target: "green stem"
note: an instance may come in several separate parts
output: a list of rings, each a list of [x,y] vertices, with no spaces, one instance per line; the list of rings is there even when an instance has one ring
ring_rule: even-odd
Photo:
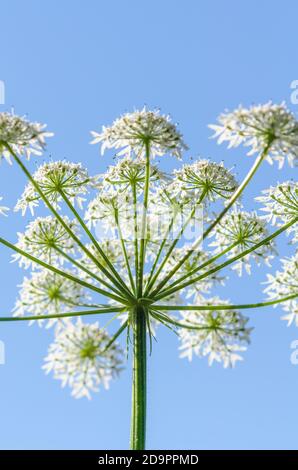
[[[132,403],[131,424],[130,447],[133,450],[145,450],[146,430],[146,358],[146,344],[147,340],[146,335],[146,313],[143,307],[138,306],[133,309],[132,314],[133,347],[133,369],[132,392]]]
[[[196,306],[190,305],[185,305],[181,306],[173,305],[175,306],[163,305],[151,305],[158,310],[171,311],[181,310],[188,311],[203,311],[224,310],[228,310],[247,309],[263,307],[269,306],[280,303],[288,301],[298,297],[298,291],[297,293],[275,300],[268,301],[255,303],[246,304],[230,305],[210,305],[206,306],[194,305]]]
[[[274,232],[269,236],[262,240],[258,243],[250,248],[231,258],[220,265],[214,268],[203,274],[192,279],[173,288],[170,287],[164,290],[159,292],[159,295],[154,298],[155,301],[159,300],[173,293],[197,282],[213,274],[227,266],[244,257],[250,253],[254,251],[260,247],[268,243],[290,227],[291,226],[298,221],[298,216],[296,218],[284,225],[279,229]]]
[[[139,277],[137,289],[138,289],[138,297],[142,297],[143,285],[144,266],[145,260],[146,243],[145,237],[147,237],[147,215],[149,195],[150,173],[150,142],[148,139],[145,143],[146,162],[145,183],[144,192],[143,209],[141,231],[140,249],[139,270]]]
[[[128,320],[126,320],[123,324],[117,331],[113,336],[110,341],[109,341],[104,349],[103,348],[102,354],[107,351],[110,347],[122,333],[127,327],[128,325]]]
[[[130,282],[132,290],[135,291],[135,287],[134,280],[132,274],[128,256],[125,244],[123,237],[122,230],[120,225],[118,211],[115,211],[115,221],[118,231],[121,247],[123,256],[125,261],[126,267]]]
[[[90,310],[77,312],[69,312],[61,314],[36,315],[35,316],[13,317],[0,317],[0,322],[24,321],[38,320],[45,319],[57,319],[61,318],[81,316],[101,314],[111,313],[125,311],[125,309],[121,307],[109,307],[107,308],[103,308],[96,310]]]
[[[206,230],[200,238],[195,241],[193,245],[185,255],[173,268],[168,274],[158,285],[155,290],[156,291],[161,289],[175,274],[179,269],[187,260],[202,241],[207,237],[220,221],[237,200],[240,196],[255,174],[268,152],[271,144],[271,141],[265,149],[256,159],[253,165],[242,182],[234,193],[225,207],[220,213],[217,217]]]
[[[33,262],[47,269],[80,285],[91,290],[100,294],[111,298],[123,304],[127,303],[129,302],[125,300],[125,303],[122,298],[115,295],[109,292],[94,286],[82,280],[75,277],[70,274],[44,262],[41,260],[27,253],[16,246],[12,244],[6,240],[0,237],[0,243],[23,256],[29,259]]]

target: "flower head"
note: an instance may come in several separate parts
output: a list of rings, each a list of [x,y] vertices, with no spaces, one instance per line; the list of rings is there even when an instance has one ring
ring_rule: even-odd
[[[63,264],[65,259],[63,256],[62,252],[68,254],[74,251],[75,245],[73,239],[57,219],[51,216],[46,217],[38,217],[28,225],[24,233],[18,233],[18,238],[17,247],[26,252],[42,260],[51,264]],[[35,264],[29,259],[17,253],[18,254],[13,255],[14,260],[19,261],[20,266],[28,267]],[[63,220],[73,232],[77,232],[77,223],[74,221],[70,221],[66,215]]]
[[[11,146],[12,150],[19,154],[24,154],[28,159],[31,154],[40,155],[45,145],[45,138],[53,135],[52,133],[46,132],[44,130],[46,126],[39,123],[31,123],[24,118],[10,113],[2,112],[4,113],[0,113],[0,158],[3,157],[11,164],[11,155],[6,146],[7,145]]]
[[[283,297],[291,296],[296,294],[297,296],[281,304],[282,308],[288,313],[280,318],[287,321],[289,326],[294,322],[298,327],[298,300],[297,302],[298,295],[298,251],[293,257],[281,260],[282,264],[282,270],[275,273],[275,275],[267,274],[267,286],[264,291],[268,296],[268,300],[277,300]]]
[[[85,214],[85,219],[89,227],[95,226],[98,232],[102,229],[105,234],[105,239],[109,231],[112,237],[119,230],[118,223],[119,221],[119,226],[125,229],[126,220],[132,220],[132,207],[130,195],[125,193],[113,190],[108,191],[100,191],[96,197],[89,203],[87,210]],[[129,231],[130,226],[126,226]]]
[[[125,157],[119,161],[116,165],[111,165],[105,174],[101,175],[103,180],[103,185],[106,187],[110,187],[114,190],[125,191],[132,191],[132,188],[136,188],[137,192],[144,190],[145,176],[146,171],[145,164],[145,160],[141,159],[137,160],[133,160],[129,157]],[[166,175],[158,169],[156,165],[150,165],[150,184],[155,183],[166,179]]]
[[[251,148],[249,155],[256,153],[266,152],[266,160],[271,164],[275,159],[281,168],[287,158],[291,167],[298,162],[298,123],[293,114],[286,108],[285,104],[275,105],[270,102],[264,105],[254,106],[248,109],[240,107],[234,111],[225,113],[218,117],[219,125],[210,125],[209,127],[215,131],[214,137],[218,138],[218,144],[228,140],[230,147],[236,147],[242,144]]]
[[[73,202],[76,201],[81,208],[84,197],[88,192],[89,188],[95,185],[95,178],[90,177],[86,169],[79,163],[72,163],[64,160],[47,163],[39,167],[33,175],[33,179],[38,183],[43,192],[54,206],[62,200],[62,193]],[[21,197],[18,201],[15,210],[22,210],[23,216],[28,207],[33,214],[35,208],[39,203],[41,198],[32,184],[30,182],[26,187]]]
[[[66,278],[45,269],[41,269],[32,273],[30,278],[25,277],[22,284],[20,285],[19,298],[16,303],[14,310],[14,316],[26,316],[24,315],[36,316],[37,321],[39,315],[43,315],[58,314],[73,310],[80,306],[85,306],[89,300],[89,297],[83,288],[76,283]],[[48,327],[55,323],[58,319],[49,319]],[[39,320],[40,326],[44,320]]]
[[[8,210],[9,212],[9,208],[5,206],[0,206],[0,215],[8,216],[7,215]],[[2,201],[3,197],[0,197],[0,201]]]
[[[248,319],[235,310],[226,310],[201,311],[191,312],[181,312],[185,324],[189,324],[190,328],[181,328],[180,335],[181,344],[180,348],[181,352],[181,357],[187,357],[190,361],[194,354],[201,357],[208,356],[209,366],[213,361],[222,362],[224,367],[234,366],[237,360],[243,360],[239,353],[246,350],[246,346],[249,342],[251,328],[247,328]],[[221,300],[216,297],[202,302],[205,305],[229,305],[229,303]],[[195,327],[193,330],[191,326]]]
[[[139,158],[144,157],[145,153],[146,145],[150,146],[151,157],[160,156],[167,153],[180,158],[183,151],[187,148],[182,139],[181,135],[174,124],[172,124],[169,116],[160,115],[159,110],[149,111],[145,107],[140,111],[128,113],[117,119],[114,122],[111,127],[103,127],[102,133],[92,132],[94,139],[91,143],[95,144],[102,143],[101,151],[103,155],[106,148],[123,149],[117,155],[129,154],[129,156],[133,154]]]
[[[283,305],[283,310],[287,313],[281,317],[281,319],[287,321],[287,326],[291,326],[293,324],[298,327],[298,301],[296,300],[290,300],[292,301],[285,302]]]
[[[222,198],[226,199],[230,197],[237,187],[237,183],[231,172],[224,167],[223,163],[218,164],[205,159],[201,159],[191,164],[185,165],[179,170],[174,170],[175,180],[174,180],[181,192],[187,192],[191,191],[195,194],[203,195],[211,200]]]
[[[57,334],[54,341],[49,347],[48,354],[45,360],[44,370],[48,373],[53,372],[54,378],[62,381],[62,386],[68,385],[72,390],[72,395],[76,398],[86,397],[91,398],[90,392],[98,391],[100,385],[107,389],[112,378],[116,377],[122,369],[123,353],[115,342],[106,349],[110,339],[107,333],[99,327],[99,323],[85,324],[79,319],[75,324],[69,323],[62,329]]]
[[[269,189],[262,191],[262,196],[256,198],[257,201],[264,204],[264,206],[261,210],[265,211],[264,219],[274,225],[281,225],[290,221],[298,218],[298,183],[293,181],[289,181],[279,184],[275,187],[270,187]],[[287,231],[294,234],[294,243],[298,241],[298,224],[296,221]]]
[[[282,271],[277,271],[275,275],[268,274],[267,286],[264,292],[268,294],[269,300],[275,300],[287,296],[294,294],[298,294],[298,251],[294,256],[281,260],[282,264]]]
[[[236,209],[225,216],[216,227],[214,234],[215,240],[209,245],[215,248],[215,254],[219,253],[230,247],[232,248],[226,253],[228,258],[232,258],[252,247],[264,238],[268,237],[268,233],[265,222],[253,212],[250,213]],[[251,269],[251,260],[253,260],[258,264],[263,260],[268,266],[273,256],[274,251],[272,243],[263,245],[254,251],[241,258],[233,264],[233,268],[241,276],[244,267],[249,274]]]

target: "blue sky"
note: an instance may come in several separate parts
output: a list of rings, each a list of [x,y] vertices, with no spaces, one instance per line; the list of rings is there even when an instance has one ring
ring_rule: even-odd
[[[297,3],[289,0],[281,2],[263,1],[238,2],[233,0],[200,2],[195,0],[109,1],[10,1],[1,4],[1,56],[0,79],[6,83],[6,103],[0,110],[14,108],[18,114],[28,113],[30,119],[46,122],[55,135],[42,162],[51,154],[55,159],[65,158],[82,162],[94,173],[103,172],[112,159],[99,156],[98,149],[89,145],[89,132],[111,122],[119,114],[144,105],[159,107],[178,121],[190,149],[186,157],[201,155],[233,166],[240,179],[253,163],[242,148],[230,151],[211,140],[207,124],[215,122],[216,116],[226,108],[232,109],[240,104],[286,101],[296,114],[298,107],[290,104],[291,82],[298,78],[297,61]],[[148,449],[297,449],[298,389],[298,368],[290,363],[290,343],[298,337],[298,330],[280,321],[281,308],[247,312],[255,328],[252,342],[243,362],[234,370],[224,370],[219,366],[209,367],[203,358],[189,363],[178,358],[177,337],[161,328],[149,364],[149,402]],[[108,392],[102,391],[90,401],[71,399],[69,391],[40,370],[52,333],[33,325],[1,323],[0,338],[6,345],[6,365],[0,365],[0,447],[5,449],[122,449],[128,446],[130,409],[130,366]],[[10,314],[23,274],[15,264],[10,264],[10,253],[1,248],[0,279],[1,315]],[[262,286],[267,270],[255,268],[253,277],[246,276],[240,281],[231,275],[230,281],[219,294],[236,302],[262,299]],[[281,171],[265,162],[244,198],[247,209],[254,209],[253,197],[275,182],[298,177],[287,166]],[[1,193],[12,207],[26,182],[16,167],[9,167],[4,163],[0,167]],[[1,232],[11,240],[16,240],[16,232],[23,229],[28,219],[13,214],[9,219],[1,219]],[[292,251],[285,242],[280,242],[281,253],[289,255]],[[32,159],[31,168],[35,168],[37,160]],[[168,169],[176,162],[164,163]],[[273,270],[279,266],[278,259],[274,263]]]

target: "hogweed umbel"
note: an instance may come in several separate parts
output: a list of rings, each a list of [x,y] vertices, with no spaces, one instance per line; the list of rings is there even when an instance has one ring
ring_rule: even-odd
[[[38,216],[30,222],[15,244],[1,237],[0,243],[14,252],[13,258],[26,272],[12,316],[0,317],[0,321],[31,321],[49,327],[53,325],[54,342],[50,345],[43,369],[70,388],[74,398],[89,397],[103,386],[107,388],[124,367],[125,355],[119,339],[126,331],[126,348],[133,362],[131,438],[131,449],[144,449],[146,432],[146,382],[147,342],[153,348],[152,340],[158,332],[158,325],[174,330],[180,338],[180,355],[191,359],[195,355],[207,357],[210,365],[215,361],[228,368],[241,359],[250,341],[251,328],[248,317],[240,311],[282,304],[287,322],[298,324],[298,299],[297,254],[283,261],[283,270],[269,275],[265,291],[268,297],[265,301],[234,305],[227,299],[222,300],[212,292],[227,281],[224,269],[231,266],[240,276],[244,270],[250,273],[255,263],[268,262],[276,255],[274,240],[283,233],[287,233],[293,245],[297,242],[298,205],[297,200],[297,183],[293,181],[283,183],[264,191],[257,201],[264,205],[260,213],[245,211],[241,203],[241,195],[265,160],[278,161],[280,169],[286,159],[293,166],[297,163],[298,145],[298,123],[285,105],[268,104],[223,114],[214,129],[219,142],[228,141],[230,146],[247,145],[257,157],[244,179],[238,184],[232,171],[221,164],[202,158],[180,167],[170,174],[161,171],[154,157],[170,155],[181,158],[186,147],[181,134],[168,116],[146,108],[123,115],[100,133],[93,132],[93,143],[102,145],[102,151],[115,148],[118,157],[114,165],[110,165],[105,173],[93,176],[81,165],[63,160],[43,163],[32,175],[24,164],[22,156],[41,151],[48,136],[43,126],[6,113],[0,114],[0,151],[5,159],[18,165],[29,180],[14,209],[25,214],[28,208],[33,217],[42,202],[49,211],[49,216]],[[120,321],[110,337],[107,328]],[[99,321],[105,315],[111,316],[103,327]],[[96,322],[82,321],[86,317],[97,316]],[[7,215],[7,206],[0,206],[0,214]],[[208,241],[208,250],[203,249],[202,240]],[[268,222],[275,226],[272,232],[268,226]]]

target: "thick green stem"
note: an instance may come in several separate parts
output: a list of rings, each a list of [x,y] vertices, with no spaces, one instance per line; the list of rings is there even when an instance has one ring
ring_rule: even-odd
[[[147,372],[146,367],[146,344],[147,340],[146,335],[146,310],[142,307],[135,307],[132,313],[133,348],[133,370],[132,393],[131,433],[130,438],[130,448],[133,450],[145,450],[146,430],[146,376]]]

